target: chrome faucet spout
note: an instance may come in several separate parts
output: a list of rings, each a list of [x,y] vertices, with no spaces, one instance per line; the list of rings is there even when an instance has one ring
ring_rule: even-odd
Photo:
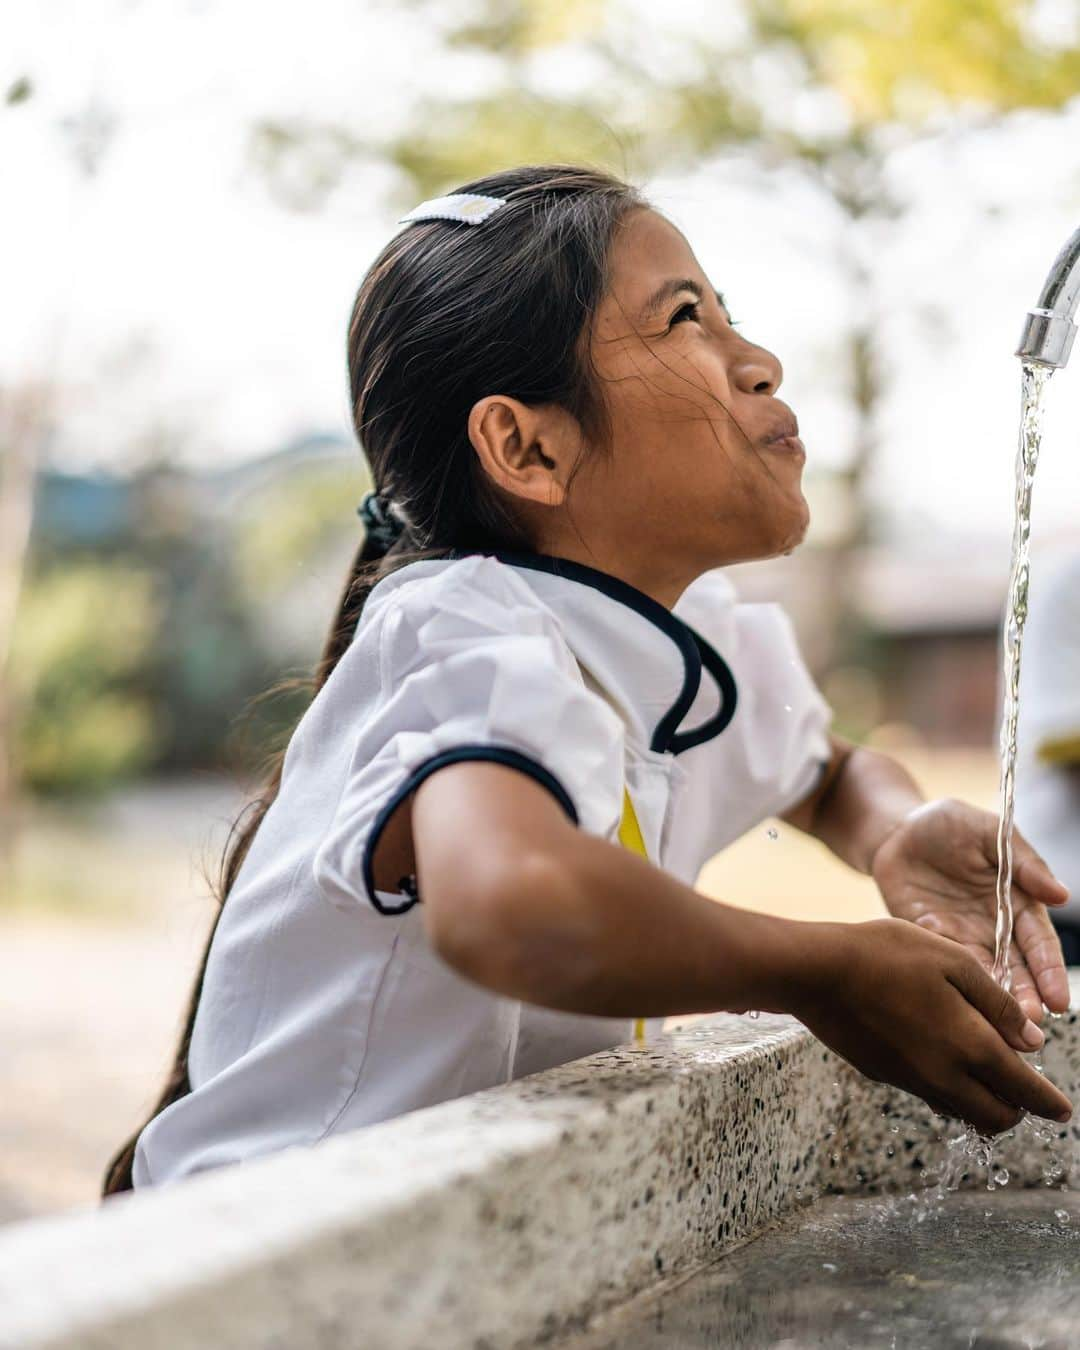
[[[1027,313],[1020,342],[1015,352],[1024,362],[1062,369],[1067,364],[1077,329],[1073,319],[1080,301],[1080,229],[1077,229],[1066,243],[1053,264],[1042,289],[1037,306]]]

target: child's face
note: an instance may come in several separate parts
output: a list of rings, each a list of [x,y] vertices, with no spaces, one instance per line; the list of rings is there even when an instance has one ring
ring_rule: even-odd
[[[682,233],[653,210],[639,210],[626,218],[614,244],[612,286],[598,309],[591,352],[611,414],[613,439],[609,454],[589,454],[570,491],[571,509],[579,528],[601,557],[620,558],[644,576],[660,568],[671,576],[650,576],[655,589],[676,588],[709,567],[788,552],[804,539],[810,512],[801,488],[804,454],[785,442],[768,447],[762,442],[793,418],[789,407],[775,396],[782,379],[782,365],[772,353],[738,334]],[[654,313],[646,313],[647,300],[666,282],[693,281],[701,288],[701,302],[684,286],[665,297]]]

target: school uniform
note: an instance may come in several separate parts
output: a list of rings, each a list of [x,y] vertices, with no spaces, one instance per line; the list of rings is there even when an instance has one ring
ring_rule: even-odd
[[[1034,565],[1023,638],[1014,789],[1014,822],[1072,894],[1064,906],[1050,908],[1049,914],[1060,934],[1067,964],[1080,964],[1080,552]],[[999,707],[1003,707],[1003,672],[998,672]]]
[[[139,1136],[133,1174],[136,1188],[337,1134],[529,1074],[630,1040],[631,1020],[555,1012],[498,995],[462,977],[439,957],[427,938],[414,878],[394,892],[374,888],[371,859],[381,830],[398,803],[439,767],[464,760],[497,761],[533,778],[581,830],[637,850],[690,885],[705,861],[757,823],[809,794],[830,754],[827,730],[832,714],[800,657],[790,619],[777,603],[742,603],[720,568],[697,577],[670,611],[631,585],[592,567],[542,554],[495,550],[412,562],[380,581],[370,593],[350,646],[301,719],[286,748],[281,785],[236,878],[212,942],[189,1053],[191,1092],[150,1121]],[[485,848],[482,825],[461,851]]]

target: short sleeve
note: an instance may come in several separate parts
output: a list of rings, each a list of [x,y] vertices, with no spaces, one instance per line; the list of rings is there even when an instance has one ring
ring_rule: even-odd
[[[550,792],[572,821],[588,832],[609,838],[618,827],[624,781],[624,725],[613,709],[586,685],[553,613],[511,571],[492,559],[480,557],[457,561],[449,568],[401,587],[380,626],[380,697],[358,733],[339,803],[315,856],[315,878],[326,897],[343,909],[360,902],[384,913],[401,913],[423,898],[407,888],[392,896],[374,889],[372,863],[379,835],[401,801],[432,773],[451,763],[469,759],[499,762],[529,775]]]
[[[775,779],[770,814],[779,815],[802,800],[815,787],[832,754],[829,731],[835,712],[819,689],[803,659],[789,614],[777,603],[749,606],[742,620],[749,652],[753,652],[755,668],[760,671],[760,694],[755,711],[759,720],[769,719],[770,728],[761,727],[761,741],[774,745],[771,774]],[[777,734],[770,738],[767,732],[777,727]]]
[[[801,655],[791,618],[778,602],[739,602],[730,580],[718,569],[696,580],[690,593],[681,598],[677,612],[719,653],[730,669],[735,684],[736,704],[732,719],[720,734],[679,756],[688,776],[677,834],[689,873],[761,821],[784,812],[812,791],[831,757],[829,730],[834,712],[816,685]],[[709,715],[704,689],[683,725],[691,729]]]

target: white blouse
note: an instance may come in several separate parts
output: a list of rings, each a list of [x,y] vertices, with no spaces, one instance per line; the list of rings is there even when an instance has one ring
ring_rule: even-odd
[[[412,562],[377,583],[367,600],[351,644],[291,734],[280,787],[239,870],[211,943],[189,1054],[190,1092],[151,1120],[139,1135],[132,1178],[138,1188],[350,1130],[584,1056],[630,1039],[630,1021],[547,1010],[498,995],[458,975],[429,944],[412,878],[395,893],[374,890],[371,863],[380,831],[398,803],[432,771],[462,759],[496,760],[528,774],[548,790],[580,829],[617,843],[625,790],[629,792],[650,860],[691,885],[708,859],[765,817],[778,814],[809,793],[830,753],[827,729],[833,715],[801,660],[790,619],[777,603],[741,603],[723,570],[708,571],[688,586],[672,611],[605,571],[549,555],[495,550]],[[483,848],[482,834],[461,847]]]

